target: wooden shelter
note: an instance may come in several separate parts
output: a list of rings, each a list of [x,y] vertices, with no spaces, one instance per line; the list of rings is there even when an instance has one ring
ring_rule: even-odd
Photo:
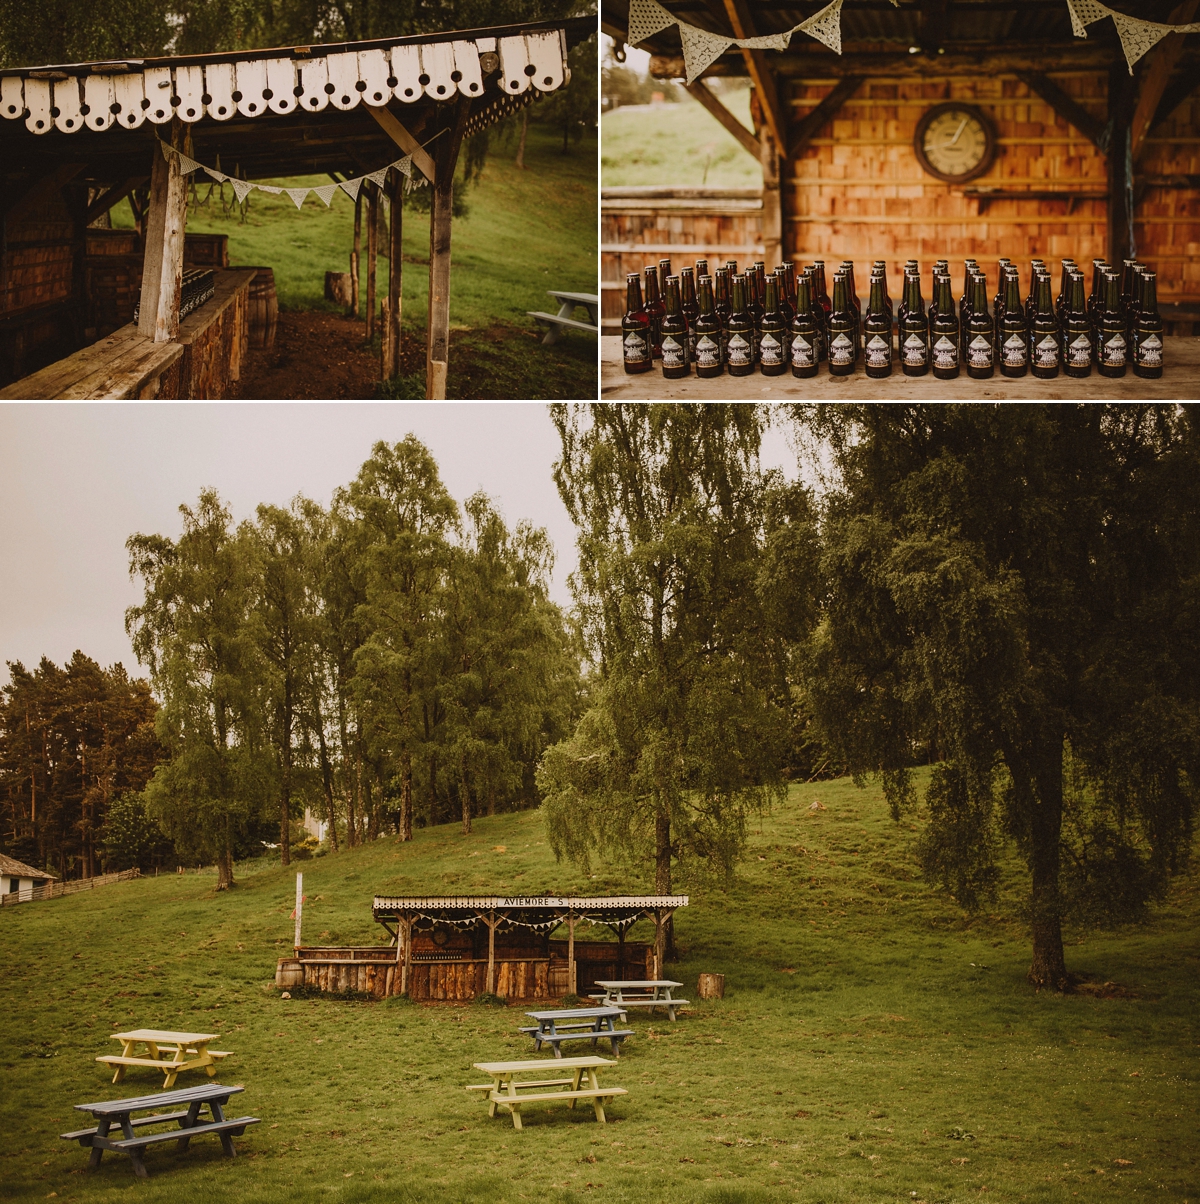
[[[1111,20],[1092,25],[1086,41],[1074,37],[1065,0],[898,0],[846,0],[842,10],[842,55],[797,32],[786,51],[730,48],[703,74],[750,77],[754,132],[739,123],[701,78],[687,88],[763,167],[761,194],[717,195],[682,189],[665,198],[661,190],[605,189],[602,200],[606,320],[619,319],[625,276],[661,256],[783,260],[888,260],[892,295],[898,296],[902,261],[950,258],[953,280],[962,281],[962,258],[974,255],[994,280],[997,256],[1015,260],[1107,257],[1114,265],[1134,255],[1156,269],[1163,317],[1190,329],[1200,314],[1200,36],[1169,34],[1130,71]],[[916,137],[930,109],[949,100],[972,106],[994,139],[986,169],[967,182],[947,182],[922,162]],[[740,38],[791,29],[825,5],[791,0],[662,0],[669,13],[697,26]],[[1200,15],[1198,0],[1117,0],[1116,5],[1141,18],[1181,24]],[[644,42],[656,77],[684,77],[679,30],[673,25]],[[628,0],[602,0],[602,29],[622,44],[628,29]]]
[[[448,357],[452,182],[462,140],[566,83],[568,49],[594,32],[594,18],[584,18],[362,42],[2,70],[0,81],[0,396],[222,396],[236,378],[245,336],[245,300],[254,274],[217,268],[216,298],[179,320],[188,186],[178,155],[163,155],[162,141],[204,165],[246,181],[326,172],[336,181],[367,175],[408,154],[432,187],[427,342],[427,397],[444,398]],[[97,276],[88,232],[90,224],[129,195],[143,203],[139,319],[97,343]],[[392,349],[392,371],[399,367],[402,180],[394,169],[387,182],[393,219],[385,250],[391,265],[384,344]]]
[[[388,948],[301,947],[280,966],[279,983],[314,986],[325,991],[357,990],[377,997],[403,993],[416,1000],[470,1001],[485,992],[511,999],[549,999],[594,991],[597,979],[661,978],[665,925],[675,910],[688,905],[688,896],[608,896],[604,897],[510,896],[454,896],[446,897],[375,897],[372,915],[392,936]],[[617,937],[617,941],[591,941],[576,939],[579,924],[607,926]],[[643,917],[654,920],[655,942],[628,942],[627,931]],[[566,937],[555,939],[554,932],[566,928]]]

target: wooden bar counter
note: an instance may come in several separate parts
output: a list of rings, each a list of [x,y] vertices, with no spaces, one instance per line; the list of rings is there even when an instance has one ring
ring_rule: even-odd
[[[181,321],[176,339],[155,344],[130,323],[94,343],[0,390],[0,399],[120,400],[153,398],[176,399],[217,399],[229,396],[238,379],[248,340],[248,293],[257,269],[215,271],[215,295]]]
[[[868,378],[860,366],[851,377],[831,377],[823,363],[817,377],[797,380],[789,371],[783,376],[765,377],[758,371],[746,377],[730,377],[727,372],[714,379],[698,379],[693,372],[683,380],[665,380],[657,363],[649,374],[625,375],[621,359],[620,336],[601,337],[601,399],[606,400],[729,400],[768,401],[798,398],[833,401],[937,401],[976,400],[1073,401],[1123,399],[1182,400],[1200,399],[1200,337],[1172,336],[1165,339],[1163,376],[1158,379],[1137,378],[1130,369],[1123,378],[1103,378],[1095,370],[1085,379],[1068,378],[1061,373],[1053,380],[1002,377],[998,371],[991,380],[972,380],[963,371],[956,380],[942,381],[931,376],[907,377],[896,368],[890,377],[880,380]]]

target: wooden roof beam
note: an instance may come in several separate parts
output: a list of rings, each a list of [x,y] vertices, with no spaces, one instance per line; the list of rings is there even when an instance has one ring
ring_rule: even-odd
[[[1150,52],[1142,74],[1139,96],[1131,127],[1132,157],[1135,165],[1140,158],[1150,129],[1175,67],[1184,48],[1184,34],[1172,33],[1163,38]],[[1200,0],[1185,0],[1173,9],[1166,23],[1174,25],[1187,24],[1194,19]]]
[[[1152,119],[1149,128],[1151,132],[1168,119],[1178,107],[1200,87],[1200,64],[1192,64],[1166,88]]]
[[[110,188],[94,200],[87,210],[84,219],[84,225],[89,226],[99,217],[128,196],[136,189],[147,182],[148,177],[144,175],[135,175],[127,178],[120,184]]]
[[[842,78],[814,109],[796,123],[791,144],[788,148],[788,158],[798,157],[824,126],[835,117],[837,113],[863,82],[864,76],[850,75]]]
[[[773,69],[767,60],[766,51],[742,48],[742,54],[749,74],[757,90],[766,123],[777,146],[781,148],[786,147],[787,115],[781,107]],[[746,0],[724,0],[725,8],[736,38],[746,38],[758,36]]]
[[[760,156],[760,145],[753,133],[742,124],[701,79],[686,85],[686,89],[739,143],[757,162]]]
[[[387,107],[366,106],[367,110],[390,138],[408,154],[412,155],[414,163],[432,184],[436,183],[436,170],[434,161],[416,139]]]
[[[1019,70],[1014,72],[1020,80],[1051,107],[1065,121],[1079,130],[1104,154],[1108,153],[1112,130],[1111,122],[1106,124],[1090,113],[1071,97],[1056,83],[1041,72],[1029,70]]]

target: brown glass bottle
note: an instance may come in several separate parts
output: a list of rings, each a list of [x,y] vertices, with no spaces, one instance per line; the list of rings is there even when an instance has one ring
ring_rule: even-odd
[[[1105,271],[1097,307],[1095,328],[1096,364],[1099,374],[1106,377],[1121,377],[1126,374],[1128,355],[1128,342],[1126,338],[1124,317],[1121,312],[1120,280],[1115,272]]]
[[[1074,378],[1083,378],[1089,376],[1092,368],[1093,354],[1091,325],[1087,312],[1086,304],[1085,281],[1082,273],[1075,271],[1069,275],[1066,303],[1066,318],[1063,352],[1063,370],[1065,375]]]
[[[649,266],[644,269],[645,287],[645,309],[650,320],[652,337],[652,354],[655,359],[661,359],[661,323],[665,313],[665,308],[659,288],[659,279],[657,267]]]
[[[1038,277],[1036,287],[1035,312],[1031,332],[1031,371],[1033,376],[1039,379],[1054,379],[1059,373],[1061,354],[1061,336],[1052,301],[1052,282],[1049,272],[1043,272]]]
[[[831,376],[847,376],[853,373],[855,364],[855,321],[848,294],[848,281],[845,273],[839,270],[834,276],[834,289],[829,324],[828,367]]]
[[[981,273],[974,277],[970,316],[968,320],[963,357],[966,363],[967,375],[973,379],[988,379],[994,375],[995,348],[994,343],[994,323],[987,296],[986,281]]]
[[[731,376],[746,376],[752,374],[754,369],[753,342],[755,336],[754,321],[746,307],[746,279],[744,275],[737,274],[732,277],[732,308],[728,323],[727,362],[728,371]]]
[[[711,378],[721,375],[724,365],[722,342],[721,323],[715,309],[712,278],[705,274],[699,278],[699,312],[694,324],[695,344],[695,365],[697,378]]]
[[[730,275],[728,268],[716,268],[714,276],[714,307],[720,326],[722,361],[723,365],[727,359],[728,321],[731,310],[729,281]]]
[[[819,329],[811,296],[811,276],[806,272],[800,276],[797,282],[796,312],[791,324],[790,359],[793,377],[810,378],[817,375],[819,362]]]
[[[649,371],[653,365],[651,322],[642,302],[640,275],[636,272],[627,274],[627,305],[622,321],[622,338],[624,371],[628,374],[637,374]]]
[[[1013,378],[1026,376],[1029,366],[1029,348],[1028,327],[1020,297],[1019,277],[1014,269],[1007,271],[998,342],[998,357],[1002,376]]]
[[[679,277],[672,275],[667,278],[666,312],[661,325],[662,341],[662,376],[667,379],[680,379],[690,375],[687,322],[682,313],[679,291]]]
[[[867,376],[874,379],[886,378],[892,371],[892,339],[891,318],[886,307],[883,275],[876,275],[871,278],[867,310],[863,320],[864,356],[864,367]]]
[[[695,363],[695,344],[694,323],[699,311],[695,288],[695,281],[692,268],[684,267],[680,273],[680,296],[681,310],[688,326],[689,358],[690,363]]]
[[[930,356],[933,375],[938,379],[946,380],[958,377],[960,370],[960,344],[961,336],[958,311],[952,296],[950,276],[941,274],[938,279],[935,295],[934,316],[930,323]]]
[[[1161,378],[1163,370],[1164,349],[1163,342],[1163,322],[1157,308],[1156,287],[1156,273],[1144,269],[1141,274],[1137,311],[1134,321],[1134,372],[1136,376],[1147,378]]]
[[[778,278],[772,274],[766,277],[764,309],[759,328],[759,363],[763,375],[770,376],[782,375],[786,371],[785,344],[787,337],[787,324],[779,307]]]
[[[903,304],[903,317],[899,329],[899,350],[904,376],[923,376],[929,373],[929,330],[928,319],[921,296],[919,275],[910,274],[906,277]]]
[[[695,278],[698,285],[701,276],[709,275],[708,263],[707,259],[699,259],[695,261]]]

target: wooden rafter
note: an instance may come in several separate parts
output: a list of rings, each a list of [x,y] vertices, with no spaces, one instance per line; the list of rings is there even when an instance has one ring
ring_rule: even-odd
[[[1137,163],[1140,158],[1146,139],[1174,69],[1184,48],[1184,34],[1175,33],[1166,35],[1149,53],[1146,65],[1142,72],[1139,96],[1133,119],[1131,132],[1133,161]],[[1185,0],[1170,13],[1167,24],[1177,25],[1192,22],[1200,5],[1200,0]]]
[[[143,175],[129,177],[121,183],[109,189],[94,200],[85,213],[84,226],[89,225],[138,188],[147,182],[148,177]]]
[[[1200,87],[1200,67],[1192,66],[1169,84],[1159,102],[1149,127],[1151,131],[1170,118],[1174,111]]]
[[[1112,132],[1111,123],[1107,124],[1089,112],[1062,89],[1057,83],[1041,72],[1029,70],[1019,70],[1014,74],[1053,109],[1065,121],[1080,131],[1103,153],[1107,154]]]
[[[745,127],[707,86],[701,79],[685,86],[687,91],[730,133],[756,161],[760,156],[760,144],[751,131]]]
[[[795,124],[791,144],[788,148],[789,157],[794,158],[801,154],[811,141],[828,122],[832,120],[845,103],[858,89],[865,77],[857,75],[843,77],[822,100],[819,104]]]
[[[413,158],[414,163],[432,184],[436,182],[436,170],[434,161],[415,138],[387,107],[364,106],[380,126],[397,145]]]
[[[755,49],[743,49],[742,54],[749,74],[759,95],[765,120],[777,147],[782,148],[786,146],[787,120],[780,103],[774,72],[766,57],[766,52]],[[757,36],[757,32],[746,0],[724,0],[725,9],[736,37],[745,38]]]

